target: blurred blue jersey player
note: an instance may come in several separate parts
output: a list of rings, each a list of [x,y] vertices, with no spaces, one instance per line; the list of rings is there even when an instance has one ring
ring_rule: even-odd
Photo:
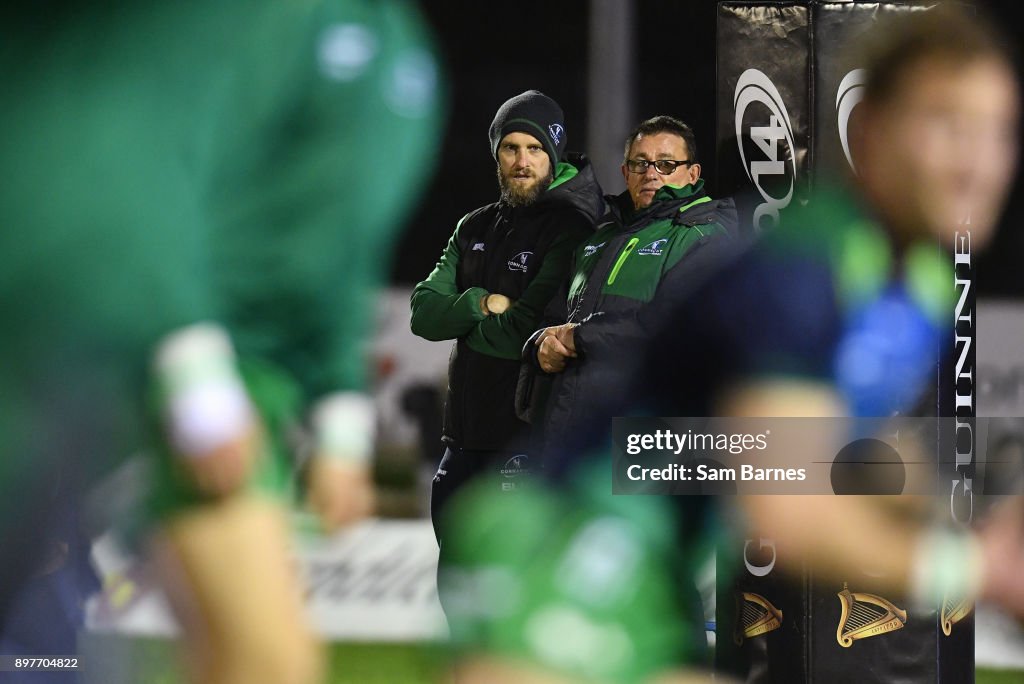
[[[907,408],[935,382],[929,376],[942,353],[952,348],[954,243],[968,216],[973,250],[981,249],[992,232],[1014,173],[1020,112],[1019,87],[1011,62],[995,32],[975,16],[951,5],[909,16],[865,40],[865,54],[859,62],[868,73],[863,99],[851,124],[851,147],[858,174],[838,187],[821,190],[806,209],[752,247],[714,256],[727,261],[711,275],[664,296],[642,315],[661,331],[644,353],[649,365],[620,411],[672,416],[823,416],[882,415]],[[860,497],[771,497],[718,500],[738,502],[761,535],[791,549],[790,558],[804,558],[818,577],[840,577],[870,547],[874,568],[894,590],[931,605],[945,593],[985,597],[1024,613],[1024,583],[1011,574],[1024,558],[1021,511],[995,516],[982,534],[931,528]],[[535,681],[611,681],[587,675],[569,645],[531,653],[509,642],[509,632],[531,635],[521,614],[546,585],[528,583],[516,594],[493,592],[488,631],[478,630],[480,647],[565,679]],[[599,423],[585,441],[590,447],[554,455],[547,463],[563,497],[586,472],[608,472],[609,463],[593,459],[594,448],[606,450],[610,425]],[[673,520],[650,523],[670,526],[681,550],[692,553],[715,501],[709,497],[679,496]],[[569,565],[555,561],[568,550],[561,547],[527,554],[514,562],[523,572],[552,560],[548,582]],[[617,497],[604,506],[608,518],[630,519],[619,511],[633,497]],[[678,587],[695,582],[690,567],[664,556],[661,562],[678,563]],[[472,560],[478,568],[503,559],[482,552]],[[648,504],[638,496],[637,512]]]

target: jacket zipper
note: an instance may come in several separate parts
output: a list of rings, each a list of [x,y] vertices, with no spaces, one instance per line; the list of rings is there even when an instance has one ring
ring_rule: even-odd
[[[613,284],[624,262],[640,239],[637,237],[632,237],[626,245],[616,261],[608,278],[607,283],[609,286]]]

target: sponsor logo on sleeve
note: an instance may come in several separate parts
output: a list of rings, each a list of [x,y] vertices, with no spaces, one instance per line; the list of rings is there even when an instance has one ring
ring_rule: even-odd
[[[377,36],[366,27],[359,24],[335,24],[325,29],[319,38],[317,46],[317,59],[322,74],[329,79],[346,82],[355,80],[364,73],[378,52],[379,48]]]

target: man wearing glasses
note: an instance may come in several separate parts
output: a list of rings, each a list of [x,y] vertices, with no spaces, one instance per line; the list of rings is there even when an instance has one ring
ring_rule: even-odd
[[[547,374],[557,374],[548,399],[542,433],[546,455],[576,443],[586,427],[603,418],[601,406],[629,381],[632,365],[628,362],[630,349],[655,331],[643,329],[635,316],[644,305],[655,299],[664,280],[684,281],[698,252],[709,244],[728,237],[738,223],[733,200],[714,200],[705,193],[692,128],[671,116],[657,116],[642,122],[627,138],[622,172],[628,189],[616,197],[608,197],[609,212],[595,234],[577,249],[568,294],[568,318],[565,324],[539,330],[524,348],[524,358]]]

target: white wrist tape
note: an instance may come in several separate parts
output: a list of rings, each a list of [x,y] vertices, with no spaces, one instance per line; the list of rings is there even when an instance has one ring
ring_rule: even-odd
[[[979,594],[983,577],[983,560],[979,545],[973,534],[939,527],[934,527],[922,534],[917,543],[912,561],[910,581],[910,598],[919,606],[934,609],[947,597],[956,599],[973,598]]]
[[[328,396],[320,400],[313,409],[311,419],[317,453],[328,457],[359,462],[366,462],[372,457],[376,424],[376,411],[373,401],[366,395],[356,392],[339,392]]]
[[[165,416],[171,441],[176,450],[188,457],[198,457],[242,436],[250,429],[253,421],[253,411],[243,382],[237,370],[233,348],[226,332],[218,325],[206,323],[191,326],[167,336],[156,352],[155,373],[166,400]]]

